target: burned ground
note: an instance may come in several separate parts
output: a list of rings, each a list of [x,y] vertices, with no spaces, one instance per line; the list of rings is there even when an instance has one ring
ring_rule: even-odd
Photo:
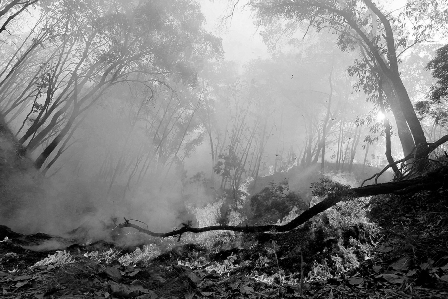
[[[294,230],[284,234],[268,234],[242,235],[218,232],[193,244],[194,236],[184,236],[178,243],[177,238],[158,239],[141,235],[142,244],[125,248],[115,244],[98,240],[94,242],[71,240],[44,234],[22,235],[2,226],[0,232],[2,239],[0,243],[0,276],[3,298],[446,298],[448,294],[448,233],[446,226],[448,219],[446,189],[404,196],[376,196],[367,202],[362,200],[356,203],[342,203]],[[62,243],[60,250],[36,251],[26,249],[50,241]],[[367,204],[371,207],[367,221],[355,213]],[[136,234],[127,229],[119,234]],[[347,210],[355,211],[349,216],[345,215]]]

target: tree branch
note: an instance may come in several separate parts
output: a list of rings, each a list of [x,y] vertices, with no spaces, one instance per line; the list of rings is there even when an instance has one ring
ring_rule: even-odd
[[[367,6],[374,14],[378,16],[385,29],[386,35],[385,37],[388,50],[387,57],[388,55],[390,69],[397,73],[398,73],[398,63],[397,58],[394,41],[395,41],[392,28],[388,19],[377,7],[371,0],[363,0]]]
[[[133,228],[143,233],[156,237],[167,237],[178,236],[180,240],[181,235],[188,232],[195,233],[199,233],[209,231],[223,231],[223,230],[247,233],[258,233],[262,232],[275,233],[286,232],[296,228],[320,213],[342,201],[352,200],[356,198],[390,193],[401,194],[423,190],[429,190],[441,187],[446,184],[445,179],[448,174],[448,170],[436,171],[429,173],[424,176],[407,180],[399,181],[348,189],[341,188],[334,192],[328,194],[326,199],[308,209],[288,223],[281,225],[242,226],[219,225],[196,228],[189,225],[191,224],[183,224],[183,227],[166,233],[160,233],[154,232],[131,223],[126,218],[124,223],[119,224],[116,228]]]
[[[386,170],[399,164],[415,158],[416,154],[417,146],[410,152],[412,153],[409,154],[405,157],[392,163],[390,163],[386,166],[378,173],[363,181],[364,182],[360,185],[362,186],[368,181],[373,179],[374,177],[375,179],[375,183],[376,185],[378,179]],[[438,140],[433,143],[429,143],[425,145],[424,146],[426,151],[422,157],[426,157],[439,146],[448,141],[448,135],[445,135]],[[402,177],[404,176],[403,174]]]
[[[33,0],[33,1],[26,3],[24,3],[24,6],[19,10],[7,18],[7,20],[5,21],[0,29],[0,33],[6,30],[6,26],[18,15],[24,11],[27,7],[37,2],[39,0]],[[14,5],[18,5],[22,3],[16,3],[19,1],[13,1],[3,10],[0,12],[0,16],[3,15],[11,9]]]
[[[389,57],[389,67],[386,63],[381,56],[376,46],[363,31],[358,23],[346,11],[338,9],[335,7],[315,1],[311,1],[302,5],[308,5],[309,5],[326,10],[329,12],[344,18],[345,22],[357,33],[360,38],[365,44],[370,51],[381,68],[386,75],[390,72],[391,61]],[[388,24],[391,31],[390,24],[387,19],[379,10],[370,0],[365,0],[366,4],[370,8],[369,4],[371,4],[372,10],[380,19],[386,28]],[[293,5],[300,10],[301,4],[297,3],[293,3]],[[395,48],[393,47],[393,52],[389,52],[389,48],[387,53],[392,53],[396,60]],[[392,34],[392,46],[394,42]],[[390,40],[387,37],[387,42]],[[384,22],[388,22],[385,25]],[[390,46],[388,43],[388,48]],[[398,71],[398,65],[397,68]]]

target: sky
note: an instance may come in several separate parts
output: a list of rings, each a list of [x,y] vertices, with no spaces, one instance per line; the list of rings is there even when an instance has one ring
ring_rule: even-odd
[[[225,60],[233,61],[242,66],[250,60],[260,58],[266,58],[269,56],[267,48],[259,34],[259,32],[254,24],[254,20],[251,12],[248,8],[240,9],[236,9],[231,17],[226,18],[231,10],[227,1],[222,1],[200,0],[201,7],[206,19],[206,28],[216,35],[222,38],[225,55]]]
[[[216,35],[222,38],[225,55],[225,59],[236,62],[240,65],[240,67],[252,59],[263,58],[269,58],[268,50],[259,33],[259,29],[254,24],[254,19],[253,14],[248,7],[244,6],[240,0],[233,13],[229,18],[233,6],[230,0],[199,0],[200,5],[207,22],[205,27]],[[404,6],[407,0],[386,0],[388,9],[392,12]]]

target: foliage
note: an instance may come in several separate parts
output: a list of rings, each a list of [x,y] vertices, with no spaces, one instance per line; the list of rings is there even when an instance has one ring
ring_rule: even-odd
[[[356,269],[363,261],[372,257],[373,246],[372,241],[378,238],[379,229],[367,219],[364,206],[368,200],[359,202],[340,203],[336,206],[327,210],[323,215],[312,222],[311,229],[313,238],[308,249],[306,249],[305,255],[314,255],[314,265],[310,270],[308,279],[312,280],[332,277],[339,277],[349,271]]]
[[[300,210],[304,210],[307,208],[305,203],[299,195],[289,190],[289,186],[287,182],[282,182],[278,184],[271,183],[269,187],[264,188],[261,192],[251,197],[249,202],[251,209],[251,214],[249,218],[249,222],[255,225],[272,224],[286,217],[294,208],[298,208]]]
[[[87,262],[75,251],[70,254],[76,262],[67,265],[61,270],[50,264],[46,268],[36,267],[31,271],[26,265],[19,271],[1,272],[8,267],[5,261],[22,258],[31,251],[18,250],[19,246],[8,245],[15,241],[14,234],[9,241],[0,242],[0,253],[6,248],[18,253],[7,253],[0,264],[0,271],[5,278],[5,290],[14,290],[14,297],[22,293],[18,288],[35,291],[35,284],[29,283],[33,280],[41,281],[39,275],[45,275],[43,281],[48,280],[47,276],[63,285],[64,290],[53,290],[58,296],[69,291],[75,293],[84,283],[90,292],[107,292],[115,296],[131,297],[140,292],[147,294],[152,291],[166,295],[180,284],[184,285],[178,297],[190,292],[192,288],[203,296],[219,298],[264,296],[273,298],[281,296],[287,297],[318,298],[333,296],[348,298],[355,294],[359,297],[383,298],[391,294],[391,290],[420,298],[425,298],[419,290],[423,287],[424,295],[435,294],[434,298],[444,298],[441,292],[448,280],[448,273],[445,243],[447,237],[443,225],[447,220],[445,201],[447,191],[443,188],[425,193],[419,193],[408,196],[382,196],[354,201],[342,202],[295,230],[284,234],[267,234],[256,236],[260,242],[255,247],[233,244],[229,247],[219,246],[212,250],[192,244],[173,247],[156,258],[150,258],[151,253],[158,252],[154,246],[144,256],[142,249],[114,258],[125,262],[120,264],[101,257],[112,257],[111,250],[83,253],[84,257],[90,257],[95,263]],[[316,189],[326,188],[334,191],[341,187],[327,179]],[[367,218],[367,214],[374,217],[383,227],[376,226]],[[78,282],[71,287],[64,279]],[[222,236],[222,242],[226,244],[230,240]],[[8,298],[13,298],[10,293],[4,292]],[[368,214],[370,206],[374,206],[372,212]],[[136,290],[136,282],[142,285]],[[299,275],[302,267],[304,276]],[[442,238],[442,242],[437,242],[438,238]],[[304,263],[300,262],[303,255]]]
[[[390,242],[394,245],[386,245],[392,248],[389,253],[392,258],[402,257],[405,254],[411,256],[413,261],[417,264],[424,263],[430,258],[432,259],[440,254],[440,244],[448,240],[448,232],[441,228],[442,223],[447,223],[447,212],[446,201],[447,191],[445,187],[426,191],[413,192],[406,195],[380,195],[372,198],[371,207],[368,216],[386,231],[390,234]],[[447,159],[443,153],[441,157],[435,158],[435,165],[445,164],[442,169],[436,170],[437,176],[445,179],[447,178],[446,163]]]
[[[278,0],[274,1],[252,1],[251,4],[257,13],[261,24],[266,25],[274,21],[276,17],[281,17],[293,26],[294,22],[303,22],[308,26],[321,30],[327,30],[334,34],[338,37],[338,46],[344,50],[353,50],[361,43],[366,43],[365,49],[370,48],[374,44],[378,48],[378,52],[384,54],[392,49],[386,47],[386,36],[381,34],[386,30],[384,20],[373,20],[373,14],[381,17],[374,8],[371,1],[331,1],[323,0],[289,1]],[[424,4],[419,1],[409,1],[405,7],[398,13],[386,14],[396,35],[396,51],[399,53],[411,46],[431,38],[435,32],[443,32],[445,24],[441,23],[446,17],[443,1],[428,1]],[[416,22],[410,22],[411,26],[405,26],[409,18],[413,18]],[[393,59],[392,56],[387,55],[386,59]],[[386,8],[379,5],[380,10]]]
[[[436,125],[444,127],[448,122],[447,99],[441,99],[437,102],[429,101],[425,100],[416,102],[415,107],[416,111],[421,119],[427,118],[431,120]]]
[[[445,128],[448,121],[447,106],[447,95],[448,75],[447,68],[448,64],[446,63],[448,50],[448,46],[446,45],[436,50],[435,57],[433,57],[426,66],[426,70],[431,71],[432,77],[437,81],[429,88],[430,96],[425,95],[425,98],[418,101],[414,104],[415,109],[420,119],[427,123],[428,130],[427,131],[430,139],[434,141],[442,137],[446,132]],[[437,153],[444,149],[442,145],[442,149],[436,150]]]
[[[311,282],[316,281],[326,281],[334,277],[331,273],[331,269],[330,268],[325,261],[319,263],[315,261],[314,261],[312,265],[311,271],[308,274],[307,281]]]
[[[6,31],[10,34],[10,29],[17,19],[20,19],[24,12],[25,12],[30,8],[37,6],[38,0],[28,0],[22,1],[12,0],[2,1],[0,8],[0,33]],[[46,3],[52,0],[41,0],[39,2]]]
[[[400,55],[414,45],[429,39],[432,35],[445,30],[447,14],[445,2],[436,0],[427,2],[423,5],[420,1],[411,1],[398,13],[394,12],[388,13],[387,8],[370,0],[358,1],[332,1],[320,0],[294,1],[275,0],[271,1],[251,1],[252,6],[257,13],[260,25],[268,26],[274,23],[285,23],[284,27],[297,29],[297,24],[303,25],[306,34],[311,26],[318,31],[325,30],[337,36],[337,44],[341,50],[346,51],[360,50],[362,58],[356,61],[355,66],[349,71],[352,75],[357,74],[365,90],[378,100],[380,106],[387,100],[397,121],[397,129],[405,156],[411,153],[414,146],[420,143],[426,143],[426,137],[414,110],[409,96],[403,83],[399,69]]]
[[[205,207],[200,207],[192,208],[193,213],[195,216],[197,222],[200,227],[214,225],[216,225],[218,222],[220,208],[223,203],[222,200],[213,203],[209,203],[204,206]]]
[[[159,248],[152,244],[148,244],[150,245],[145,245],[143,246],[143,250],[138,247],[132,252],[130,253],[125,254],[119,257],[118,260],[121,264],[125,266],[134,265],[134,266],[138,263],[142,263],[144,264],[155,258],[161,254],[161,252]]]
[[[378,238],[379,229],[368,219],[366,207],[370,201],[370,197],[365,199],[351,200],[338,203],[337,205],[327,210],[319,216],[311,220],[306,231],[306,242],[303,242],[302,248],[304,256],[307,260],[312,257],[312,263],[311,267],[307,267],[307,281],[316,281],[339,277],[344,274],[357,268],[364,260],[372,257],[372,253],[373,247],[372,240]],[[334,181],[328,177],[324,177],[318,182],[313,184],[313,196],[324,197],[331,193],[337,193],[350,187]],[[343,181],[347,184],[347,179]]]
[[[448,96],[448,44],[436,50],[436,56],[427,64],[426,68],[432,72],[432,76],[437,80],[436,85],[432,86],[430,99],[434,102],[439,103]]]
[[[204,19],[197,3],[190,1],[145,1],[133,2],[56,0],[45,6],[40,15],[39,23],[24,41],[10,63],[5,65],[3,72],[7,74],[0,83],[4,88],[12,93],[0,99],[3,113],[13,119],[31,107],[20,129],[20,142],[31,152],[50,139],[36,161],[36,167],[41,168],[46,161],[48,170],[70,144],[73,133],[84,119],[79,117],[96,104],[116,86],[131,89],[136,86],[152,93],[176,84],[186,86],[188,91],[197,85],[197,73],[206,60],[222,56],[221,41],[203,28]],[[176,129],[172,133],[176,140],[183,140],[188,130],[197,129],[197,123],[190,126],[195,110],[195,104],[188,103],[185,107],[174,106],[184,115],[177,117]],[[201,137],[185,142],[186,155],[200,142]],[[180,146],[168,144],[176,154]],[[171,157],[174,161],[180,157]]]
[[[221,275],[229,273],[240,267],[239,265],[235,265],[235,262],[237,258],[235,255],[232,254],[226,258],[223,262],[216,262],[208,266],[204,269],[208,272],[216,273]]]
[[[340,183],[333,181],[330,177],[324,176],[326,177],[321,178],[319,182],[315,182],[311,184],[312,190],[312,194],[313,196],[324,197],[331,193],[338,193],[344,190],[346,190],[350,189],[350,185],[344,185]]]
[[[99,263],[111,264],[112,263],[117,260],[117,259],[121,253],[117,250],[115,250],[111,248],[112,249],[110,249],[106,251],[96,251],[86,252],[83,256],[89,258]]]
[[[210,203],[201,208],[193,208],[192,210],[199,227],[203,227],[207,226],[216,225],[223,221],[228,222],[232,220],[230,215],[235,215],[235,211],[230,211],[226,218],[222,216],[222,206],[224,205],[225,199],[222,198],[214,203]],[[238,237],[232,232],[227,232],[211,231],[193,237],[193,242],[200,244],[212,252],[216,252],[236,245],[238,241]],[[234,222],[242,221],[241,218],[234,220]]]

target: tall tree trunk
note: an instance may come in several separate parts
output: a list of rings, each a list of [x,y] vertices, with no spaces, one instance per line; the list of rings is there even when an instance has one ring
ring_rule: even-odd
[[[393,115],[394,115],[397,128],[397,132],[401,143],[404,155],[405,156],[409,155],[413,150],[415,145],[413,137],[407,121],[396,94],[393,87],[391,86],[391,82],[387,80],[385,83],[381,78],[380,81],[380,88],[382,88],[385,93],[387,101],[391,108]]]
[[[77,75],[75,72],[75,85],[73,101],[73,109],[70,117],[65,126],[47,147],[43,151],[36,160],[35,163],[36,168],[40,169],[44,163],[51,154],[56,148],[64,137],[68,134],[79,112],[78,95]],[[56,119],[56,121],[58,117],[53,117],[52,122]],[[29,145],[34,142],[32,139]],[[44,131],[48,129],[48,127],[43,130]],[[35,146],[37,146],[37,142]],[[57,115],[58,113],[54,114]],[[33,149],[35,149],[31,147]]]
[[[357,127],[355,131],[355,134],[350,153],[349,170],[349,172],[352,172],[352,170],[355,154],[356,156],[357,149],[359,142],[361,134],[361,130],[360,127]]]
[[[340,170],[339,169],[340,164],[342,156],[341,152],[343,152],[343,130],[344,120],[342,119],[340,123],[339,134],[338,138],[338,142],[336,158],[336,171]]]
[[[407,123],[411,132],[415,146],[426,145],[427,141],[422,127],[418,119],[406,89],[399,75],[395,75],[391,78],[394,88],[396,94],[399,100],[400,106]],[[425,155],[424,151],[414,153],[419,157],[419,155]]]
[[[346,15],[344,17],[348,23],[357,33],[363,41],[366,48],[370,52],[369,56],[375,63],[372,69],[377,72],[381,79],[385,81],[385,87],[390,84],[390,88],[393,89],[393,93],[385,90],[386,94],[394,115],[397,121],[397,129],[403,147],[403,151],[406,157],[411,152],[414,147],[420,145],[426,145],[426,139],[421,125],[415,113],[413,106],[406,89],[401,79],[398,66],[398,60],[394,35],[393,30],[387,15],[383,14],[372,0],[363,0],[370,11],[378,17],[384,28],[384,32],[383,36],[385,39],[387,50],[387,60],[384,56],[378,49],[379,49],[368,37],[350,16]],[[406,123],[406,127],[402,122],[400,112]],[[410,131],[412,140],[409,140],[408,131]],[[412,142],[412,149],[409,150],[411,143]],[[423,150],[422,155],[427,151]],[[428,148],[424,146],[423,149]],[[403,132],[399,131],[406,130]]]
[[[371,143],[367,142],[366,149],[365,148],[365,153],[363,163],[362,173],[364,173],[367,160],[368,153],[369,151],[370,144]]]
[[[267,121],[265,121],[264,124],[262,134],[260,138],[259,149],[259,150],[257,154],[256,159],[255,169],[253,177],[254,177],[253,187],[251,191],[256,190],[258,177],[259,175],[260,170],[261,162],[265,148],[266,131],[267,125]]]
[[[319,129],[317,127],[317,134],[318,132],[317,140],[312,153],[314,156],[314,157],[311,164],[313,165],[317,163],[320,156],[320,154],[322,147],[322,138],[321,138]]]
[[[40,169],[46,160],[59,144],[60,142],[65,136],[69,131],[71,124],[67,124],[64,128],[53,140],[44,150],[35,161],[35,168]]]
[[[424,132],[416,114],[406,89],[401,79],[398,66],[398,57],[396,51],[395,39],[391,24],[387,16],[381,12],[375,4],[370,0],[364,0],[364,2],[367,6],[379,19],[383,25],[385,30],[385,38],[387,49],[388,66],[381,57],[381,55],[377,49],[375,49],[375,56],[378,64],[382,71],[391,82],[407,124],[411,132],[415,146],[422,144],[426,144],[426,139]]]
[[[392,165],[392,168],[397,178],[400,176],[400,172],[392,156],[391,145],[391,127],[389,121],[387,117],[385,117],[384,120],[385,133],[386,143],[386,150],[385,154],[389,165]],[[378,87],[379,101],[381,112],[385,115],[384,99],[383,94],[384,89],[383,91],[384,86],[383,81],[380,77]],[[404,155],[407,156],[407,154]]]
[[[331,70],[329,76],[329,82],[330,92],[328,100],[326,115],[323,126],[322,139],[322,147],[321,168],[321,172],[324,173],[325,162],[326,144],[326,136],[327,132],[326,131],[327,123],[329,122],[332,97],[333,95],[333,89],[332,78],[334,66],[332,62]],[[333,53],[333,57],[332,61],[334,61],[334,51]]]
[[[389,122],[389,121],[386,117],[384,120],[386,144],[386,150],[385,154],[389,165],[392,165],[392,168],[397,178],[400,177],[401,174],[399,170],[398,169],[397,165],[396,165],[391,153],[391,128]]]

